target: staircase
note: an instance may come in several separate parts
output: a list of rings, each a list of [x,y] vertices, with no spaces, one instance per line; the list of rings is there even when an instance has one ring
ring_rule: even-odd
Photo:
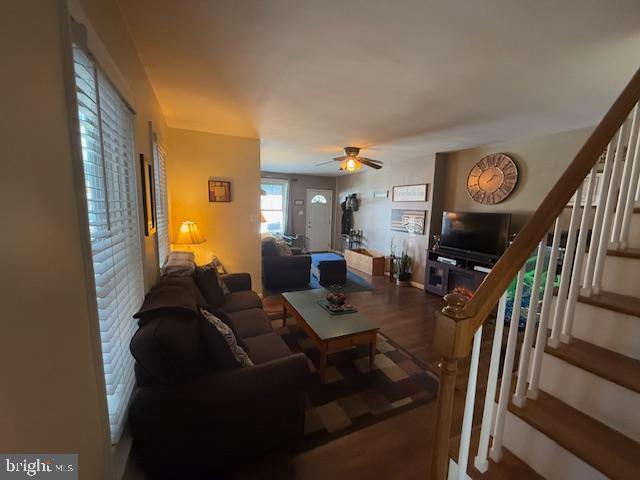
[[[444,298],[447,304],[438,316],[434,345],[442,356],[441,378],[431,474],[432,479],[485,479],[540,478],[569,480],[600,479],[640,479],[640,105],[640,70],[627,86],[559,180],[470,300],[451,293]],[[451,432],[451,415],[458,361],[471,355],[462,431]],[[481,348],[490,348],[491,357],[484,398],[477,394],[478,366]],[[493,344],[481,346],[482,328],[488,318],[495,323]],[[518,331],[518,318],[527,318],[523,333]],[[533,280],[525,283],[526,268],[532,268]],[[490,315],[497,305],[497,316]]]

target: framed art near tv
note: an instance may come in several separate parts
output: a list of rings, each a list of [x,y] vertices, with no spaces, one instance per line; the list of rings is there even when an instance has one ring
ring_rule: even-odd
[[[413,185],[406,185],[394,186],[392,190],[392,202],[420,202],[427,201],[427,184],[415,184]]]
[[[391,216],[391,230],[422,235],[424,235],[425,229],[426,210],[409,210],[393,209]]]
[[[155,196],[153,171],[153,167],[151,162],[145,158],[143,154],[139,155],[140,160],[142,185],[143,191],[143,209],[145,232],[145,236],[152,236],[156,231],[156,219]]]
[[[209,198],[209,202],[231,202],[231,182],[222,180],[209,180],[208,184]]]

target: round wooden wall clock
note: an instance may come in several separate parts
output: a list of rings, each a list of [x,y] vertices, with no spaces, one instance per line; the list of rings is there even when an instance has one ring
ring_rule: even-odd
[[[516,165],[510,157],[504,154],[498,153],[488,155],[479,160],[470,171],[467,180],[467,190],[472,199],[479,203],[486,204],[496,204],[501,202],[511,194],[517,185],[518,177],[518,171]]]

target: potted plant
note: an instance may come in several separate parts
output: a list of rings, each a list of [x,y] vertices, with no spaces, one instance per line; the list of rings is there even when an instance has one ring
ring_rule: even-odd
[[[400,256],[396,258],[396,267],[397,273],[396,284],[399,286],[406,286],[410,285],[411,281],[411,265],[412,259],[408,255],[406,249],[403,250]]]

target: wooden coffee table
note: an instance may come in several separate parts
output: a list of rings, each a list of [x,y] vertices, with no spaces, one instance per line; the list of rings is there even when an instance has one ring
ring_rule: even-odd
[[[286,292],[282,294],[283,300],[283,326],[285,326],[287,314],[291,314],[318,348],[320,352],[319,374],[322,381],[325,382],[325,375],[327,358],[329,354],[344,350],[361,345],[369,345],[370,353],[370,368],[373,369],[375,355],[377,334],[379,328],[359,312],[341,315],[331,315],[318,304],[318,300],[323,300],[328,292],[325,288],[295,292]]]

